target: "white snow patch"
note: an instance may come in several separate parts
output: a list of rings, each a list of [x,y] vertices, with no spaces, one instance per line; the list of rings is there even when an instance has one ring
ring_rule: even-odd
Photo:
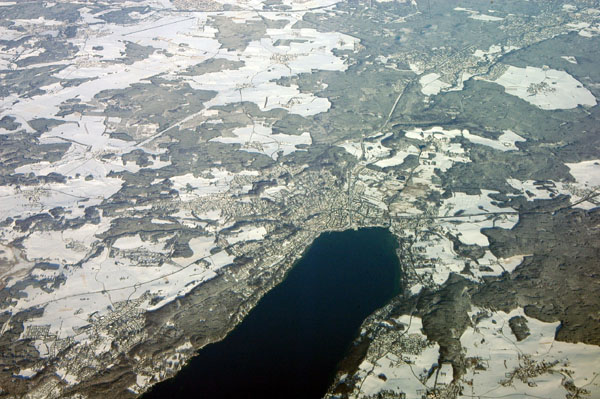
[[[566,165],[569,169],[571,174],[576,180],[578,185],[584,188],[595,188],[600,186],[600,159],[596,160],[584,161],[577,163],[567,163]]]
[[[230,184],[234,177],[232,173],[222,169],[212,168],[208,173],[201,176],[195,176],[191,173],[170,178],[173,183],[173,188],[179,191],[180,198],[185,201],[192,199],[195,197],[212,195],[227,192],[230,188]]]
[[[563,384],[571,380],[576,386],[588,389],[593,397],[600,395],[600,382],[597,377],[599,373],[596,360],[600,357],[600,347],[581,343],[568,343],[555,340],[556,331],[560,322],[545,323],[525,315],[523,309],[518,308],[508,313],[497,311],[478,321],[475,327],[468,327],[461,337],[461,343],[468,357],[477,357],[486,369],[469,368],[463,379],[464,397],[492,396],[497,397],[542,397],[550,399],[564,398],[568,393]],[[520,367],[527,367],[528,362],[552,364],[558,362],[550,371],[536,375],[531,373],[525,382],[516,377],[510,382],[510,373]],[[509,326],[509,319],[516,316],[525,317],[531,334],[521,341],[517,341]],[[471,315],[476,314],[481,309],[473,309]]]
[[[446,130],[441,127],[437,126],[426,130],[419,128],[412,129],[406,132],[406,137],[421,140],[432,138],[445,141],[448,141],[453,138],[462,137],[475,144],[483,145],[502,151],[517,150],[518,148],[515,144],[516,142],[525,141],[525,139],[510,130],[505,130],[503,134],[496,140],[487,138],[473,134],[466,130],[454,129]]]
[[[405,158],[409,155],[416,155],[420,152],[417,148],[411,145],[405,150],[397,150],[395,154],[391,157],[377,161],[373,164],[382,168],[395,166],[400,165],[404,162]]]
[[[493,58],[496,58],[501,55],[520,48],[513,46],[506,46],[494,44],[489,47],[487,51],[477,49],[473,54],[475,57],[484,59],[489,60]]]
[[[114,242],[113,247],[122,250],[141,250],[141,249],[157,253],[169,253],[169,249],[165,249],[165,241],[156,243],[148,241],[144,241],[139,234],[131,236],[124,236],[119,238]]]
[[[358,159],[364,158],[363,159],[368,162],[372,162],[389,156],[391,151],[388,147],[384,146],[381,142],[384,138],[388,137],[388,134],[375,141],[365,141],[361,143],[352,141],[340,144],[339,146],[345,149],[349,153]]]
[[[422,93],[428,96],[433,95],[437,95],[443,89],[451,87],[451,85],[447,83],[440,80],[441,75],[434,73],[430,73],[423,76],[419,79],[420,86],[421,84],[421,89]]]
[[[38,372],[39,371],[32,368],[28,368],[26,369],[21,369],[15,376],[29,379],[30,378],[35,376]]]
[[[528,255],[517,255],[507,258],[499,258],[498,260],[504,269],[506,271],[510,273],[516,269],[523,261],[523,259]]]
[[[486,14],[483,14],[477,11],[465,8],[459,7],[455,7],[454,10],[457,11],[467,12],[469,14],[469,18],[486,22],[493,22],[502,21],[504,18],[499,17]]]
[[[274,159],[278,159],[280,151],[284,156],[300,149],[296,146],[303,145],[308,145],[312,144],[312,139],[309,133],[305,132],[299,135],[273,134],[271,127],[265,126],[258,123],[234,129],[233,132],[234,137],[215,137],[209,141],[233,144],[240,144],[243,151],[261,153]]]
[[[592,93],[578,81],[566,72],[545,68],[530,67],[522,68],[509,66],[505,73],[492,82],[502,85],[505,89],[506,93],[516,96],[544,110],[567,109],[572,109],[579,105],[590,106],[596,106],[596,100]]]
[[[231,235],[225,237],[230,244],[234,244],[243,241],[260,240],[264,238],[267,234],[267,230],[262,226],[257,227],[251,226],[244,226],[243,228]]]
[[[468,245],[472,245],[489,246],[488,238],[480,232],[482,228],[498,227],[507,228],[511,228],[518,222],[518,215],[514,214],[503,214],[508,211],[514,211],[510,208],[501,208],[493,204],[489,195],[496,192],[482,189],[482,193],[478,195],[470,195],[459,192],[453,194],[453,196],[445,200],[440,208],[439,214],[450,217],[444,220],[443,224],[452,231],[456,232],[460,241]]]

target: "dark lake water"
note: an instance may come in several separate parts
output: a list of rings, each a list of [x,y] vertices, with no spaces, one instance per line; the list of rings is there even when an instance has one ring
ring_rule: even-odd
[[[266,294],[244,320],[223,341],[206,346],[176,377],[156,385],[144,398],[242,398],[279,399],[286,398],[317,399],[324,395],[334,376],[337,364],[342,358],[358,333],[362,321],[375,310],[384,305],[400,291],[400,267],[395,253],[396,241],[388,230],[380,228],[322,234],[292,269],[282,283]]]

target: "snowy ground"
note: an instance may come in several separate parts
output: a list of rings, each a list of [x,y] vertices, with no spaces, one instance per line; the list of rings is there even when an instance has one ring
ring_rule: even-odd
[[[554,340],[554,336],[559,323],[545,323],[526,316],[520,307],[508,313],[486,309],[473,308],[469,314],[473,320],[473,326],[467,328],[460,338],[465,358],[469,360],[465,374],[459,377],[454,375],[451,365],[446,363],[439,364],[439,348],[437,344],[428,342],[422,331],[422,322],[418,317],[405,315],[391,321],[382,322],[382,332],[378,336],[378,340],[369,350],[354,376],[344,378],[357,378],[360,382],[349,396],[353,398],[371,398],[385,394],[404,394],[406,398],[422,399],[423,395],[436,389],[440,392],[460,392],[458,398],[483,398],[528,397],[556,399],[570,397],[578,391],[581,397],[593,397],[600,389],[600,370],[597,366],[600,348],[593,345],[567,343]],[[509,320],[514,317],[523,317],[529,331],[527,336],[519,341],[509,326]],[[398,325],[405,327],[398,329]]]
[[[438,366],[439,348],[437,344],[428,342],[422,331],[422,323],[419,317],[402,316],[395,321],[399,324],[404,325],[405,329],[395,334],[395,341],[405,343],[401,347],[408,350],[392,351],[380,354],[374,354],[374,358],[368,355],[368,360],[363,360],[356,375],[363,381],[358,391],[353,393],[352,397],[360,397],[374,395],[382,391],[392,391],[398,393],[404,393],[406,399],[420,399],[426,390],[435,386],[429,378],[429,371]]]
[[[153,144],[164,132],[216,113],[210,108],[244,101],[252,102],[265,111],[281,108],[289,113],[308,116],[327,111],[331,105],[327,99],[300,92],[296,86],[283,86],[276,83],[278,79],[318,70],[341,71],[347,67],[343,58],[334,55],[334,50],[354,50],[359,40],[341,33],[292,28],[308,9],[336,4],[335,0],[313,0],[308,2],[287,1],[293,10],[289,12],[259,14],[262,2],[221,2],[243,6],[232,18],[238,23],[265,18],[287,21],[282,28],[268,29],[263,38],[250,42],[244,50],[228,50],[217,40],[207,12],[169,12],[173,5],[167,1],[145,1],[148,5],[164,11],[147,14],[130,13],[136,24],[120,24],[103,21],[92,8],[81,7],[81,19],[89,24],[85,35],[78,35],[68,40],[77,50],[72,59],[56,62],[66,66],[55,74],[55,79],[87,79],[76,85],[53,84],[43,87],[44,94],[21,98],[14,93],[2,99],[0,118],[11,115],[31,134],[34,130],[27,122],[36,118],[53,118],[64,122],[40,134],[41,144],[70,143],[70,148],[61,159],[52,162],[44,161],[19,167],[15,172],[40,176],[56,173],[66,177],[65,182],[52,182],[37,186],[0,186],[0,219],[33,215],[61,206],[70,217],[83,216],[86,207],[98,205],[121,190],[124,180],[114,174],[120,172],[138,173],[141,167],[134,162],[124,162],[123,156],[135,150],[143,150],[149,157],[148,170],[169,167],[172,162],[158,160],[164,149],[156,150]],[[23,240],[23,251],[4,245],[17,236],[3,229],[0,237],[7,268],[1,272],[7,286],[14,286],[26,273],[36,278],[64,278],[65,282],[52,290],[30,284],[6,310],[16,312],[34,307],[44,307],[44,315],[26,323],[26,330],[38,326],[49,327],[48,334],[59,339],[71,338],[85,344],[87,335],[78,333],[92,315],[110,313],[118,302],[154,296],[163,298],[157,302],[141,301],[138,305],[145,310],[157,309],[216,275],[216,271],[232,262],[234,257],[217,246],[216,231],[230,225],[217,211],[185,212],[195,201],[232,192],[245,193],[253,186],[233,187],[233,181],[257,178],[257,172],[232,172],[215,167],[205,173],[172,176],[170,182],[183,204],[179,221],[182,225],[202,228],[211,233],[190,239],[191,258],[172,257],[168,234],[158,241],[137,235],[124,235],[94,257],[88,258],[89,251],[100,244],[99,236],[110,228],[115,218],[101,217],[100,223],[63,231],[34,232]],[[157,75],[189,84],[194,89],[213,90],[217,95],[203,105],[205,109],[159,130],[157,123],[138,126],[142,138],[135,141],[125,141],[109,137],[121,123],[120,118],[106,117],[97,108],[96,116],[73,113],[57,117],[61,106],[72,99],[98,108],[95,96],[102,91],[128,88]],[[275,159],[313,143],[309,132],[298,135],[273,134],[270,127],[256,120],[253,125],[238,128],[226,137],[215,137],[212,141],[240,146],[242,151],[259,152]],[[241,68],[192,76],[182,74],[186,69],[210,59],[242,62]],[[263,239],[268,232],[261,226],[247,226],[225,237],[230,244]],[[128,42],[153,49],[150,53],[129,63],[122,63]],[[34,30],[59,26],[63,22],[41,19],[17,21],[15,25]],[[1,27],[3,39],[19,38],[22,33]],[[35,342],[43,358],[51,353],[41,339]],[[16,69],[9,61],[15,54],[2,54],[3,66]],[[35,262],[48,262],[59,267],[46,269],[34,268]],[[170,220],[157,220],[155,224],[168,225]],[[74,383],[70,376],[63,376],[70,383]],[[274,45],[288,40],[288,45]]]
[[[474,327],[469,327],[461,337],[461,341],[467,356],[477,358],[484,365],[483,369],[469,369],[467,375],[463,377],[463,397],[491,397],[498,398],[518,395],[524,397],[565,398],[569,393],[574,393],[568,389],[571,383],[580,388],[597,393],[600,389],[600,371],[597,360],[600,356],[600,348],[593,345],[567,343],[554,340],[555,333],[560,323],[545,323],[526,316],[522,309],[516,309],[507,314],[501,311],[492,312],[486,317],[476,323]],[[509,327],[509,319],[516,316],[524,317],[530,330],[530,336],[519,342]],[[473,309],[472,314],[478,313],[481,309]]]
[[[578,81],[566,72],[545,68],[530,67],[522,68],[509,66],[505,73],[494,81],[492,81],[504,87],[507,93],[518,97],[544,110],[571,109],[581,105],[590,107],[596,105],[596,100],[593,94]]]

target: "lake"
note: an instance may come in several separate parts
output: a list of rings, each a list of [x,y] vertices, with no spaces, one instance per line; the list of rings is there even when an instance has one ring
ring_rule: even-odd
[[[266,294],[239,325],[223,341],[205,346],[174,378],[156,385],[144,398],[277,398],[317,399],[323,396],[333,379],[338,362],[342,359],[355,338],[364,319],[400,292],[401,269],[395,251],[397,244],[392,234],[382,227],[321,234],[314,242],[281,283]]]

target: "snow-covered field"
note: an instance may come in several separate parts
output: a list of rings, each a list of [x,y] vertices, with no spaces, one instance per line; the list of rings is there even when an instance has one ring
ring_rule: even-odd
[[[447,83],[440,80],[440,75],[436,73],[432,73],[425,75],[420,78],[419,82],[421,86],[421,90],[424,95],[435,95],[439,93],[443,89],[450,87],[451,85]]]
[[[310,133],[306,132],[299,135],[273,134],[271,128],[258,123],[257,124],[235,129],[232,133],[235,137],[219,137],[211,139],[210,141],[233,144],[240,144],[240,149],[244,151],[261,153],[277,160],[280,152],[285,155],[298,150],[296,145],[310,145],[312,141]]]
[[[600,357],[600,347],[592,345],[567,343],[553,339],[560,323],[545,323],[525,315],[522,308],[506,313],[499,311],[491,312],[488,317],[479,320],[473,327],[469,327],[461,337],[461,342],[467,356],[479,359],[485,368],[471,368],[463,378],[464,384],[463,397],[513,397],[517,394],[521,397],[566,398],[569,393],[568,387],[572,383],[581,388],[597,393],[600,388],[598,361]],[[517,316],[524,317],[530,330],[530,335],[519,342],[509,327],[509,319]],[[473,309],[471,314],[476,314],[481,309]]]
[[[588,106],[593,106],[597,104],[596,99],[593,94],[578,81],[566,72],[545,68],[530,67],[522,68],[509,66],[505,73],[493,81],[504,87],[507,93],[518,97],[544,110],[571,109],[579,105]]]
[[[461,7],[455,7],[454,10],[456,11],[465,12],[469,14],[469,18],[485,22],[496,22],[501,21],[505,18],[501,17],[487,14],[481,13],[477,11]]]

